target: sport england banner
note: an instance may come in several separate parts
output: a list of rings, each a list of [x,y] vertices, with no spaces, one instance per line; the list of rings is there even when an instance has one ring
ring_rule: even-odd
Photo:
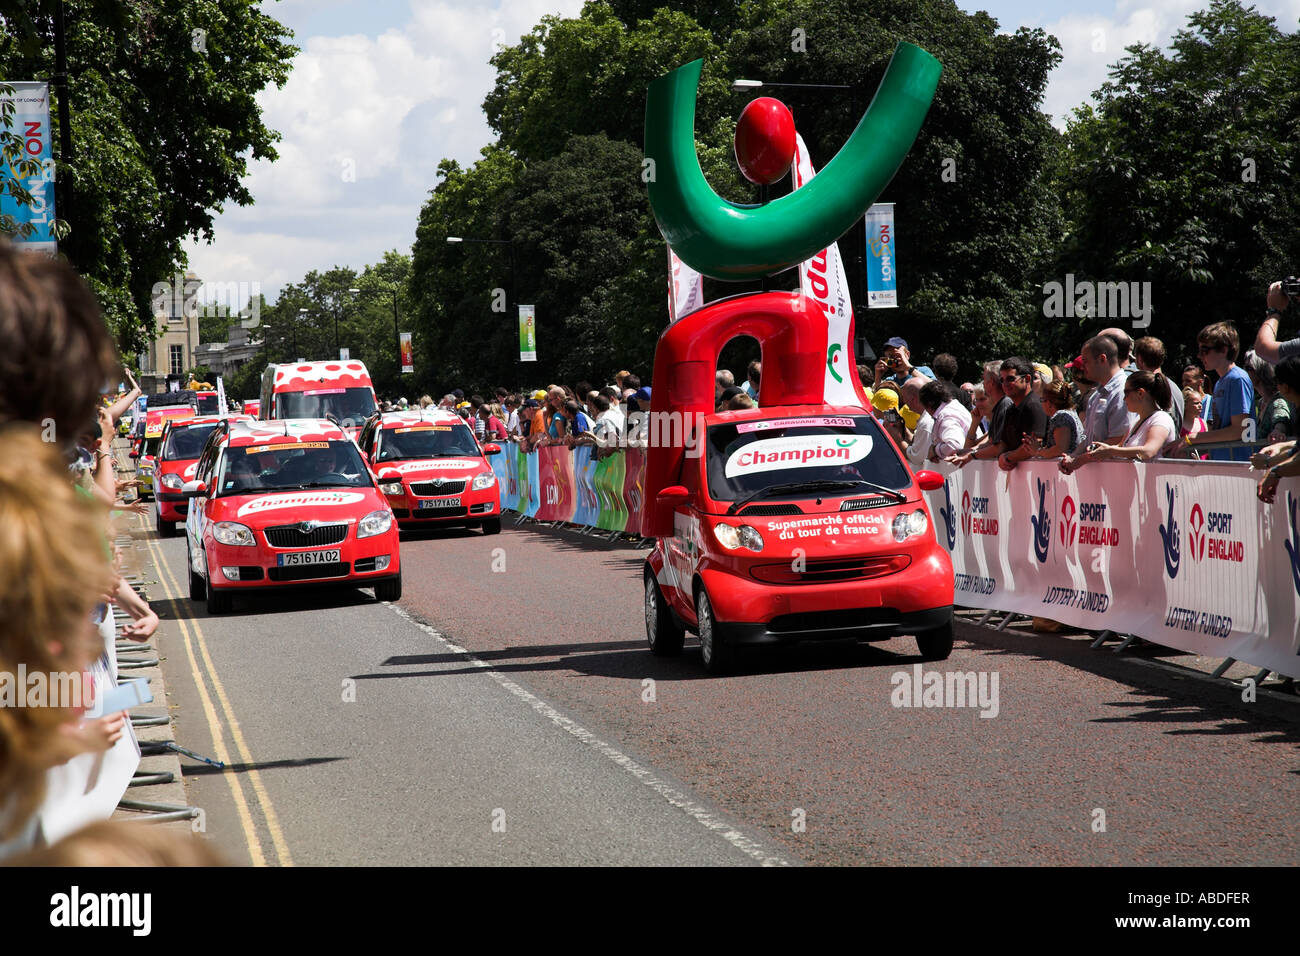
[[[669,306],[670,324],[699,309],[704,305],[703,276],[683,262],[669,246],[668,250],[669,264]]]
[[[1258,474],[1239,463],[1186,463],[1158,461],[1144,465],[1114,462],[1088,465],[1069,476],[1061,475],[1055,462],[1023,463],[1012,472],[1002,472],[994,462],[973,462],[960,470],[944,464],[945,485],[928,495],[939,542],[952,552],[957,604],[1051,618],[1073,626],[1137,635],[1153,642],[1197,654],[1231,658],[1300,678],[1300,529],[1300,479],[1283,480],[1274,504],[1264,505],[1255,496]]]
[[[519,325],[520,362],[537,361],[536,346],[535,305],[518,305]]]
[[[399,347],[402,373],[410,373],[414,372],[412,335],[408,332],[403,332],[399,334]]]
[[[13,94],[0,94],[0,110],[7,113],[12,109],[7,126],[0,120],[0,127],[17,139],[19,151],[16,155],[0,154],[0,213],[12,217],[18,225],[29,224],[35,228],[29,237],[14,236],[13,240],[27,250],[54,254],[58,249],[51,229],[51,224],[55,217],[54,168],[52,153],[48,84],[43,82],[9,82]],[[16,180],[32,197],[32,205],[21,205],[8,191],[9,180]],[[18,167],[28,161],[38,164],[39,169],[25,173]]]
[[[844,265],[836,242],[799,265],[800,290],[803,295],[818,302],[826,315],[828,323],[828,347],[823,397],[827,403],[867,407],[866,395],[861,393],[855,370],[850,368],[853,362],[854,317]],[[792,169],[794,188],[800,188],[816,175],[802,137],[796,132],[795,158]]]
[[[896,237],[894,225],[894,203],[876,203],[868,210],[866,217],[868,308],[897,308],[897,286]]]

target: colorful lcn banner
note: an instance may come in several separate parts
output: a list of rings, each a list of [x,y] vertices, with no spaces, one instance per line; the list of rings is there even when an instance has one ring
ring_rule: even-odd
[[[6,130],[19,139],[21,151],[18,156],[0,155],[0,213],[13,217],[17,224],[31,224],[36,228],[29,237],[13,236],[13,240],[25,249],[55,254],[58,246],[50,227],[55,217],[54,172],[49,111],[49,84],[42,82],[10,82],[13,93],[0,95],[0,104],[14,107]],[[32,205],[23,205],[7,192],[7,180],[15,180],[32,195]],[[42,168],[34,175],[22,175],[17,165],[24,161],[38,162]]]
[[[871,206],[866,215],[868,308],[897,308],[897,282],[896,237],[894,223],[894,203],[878,203]]]

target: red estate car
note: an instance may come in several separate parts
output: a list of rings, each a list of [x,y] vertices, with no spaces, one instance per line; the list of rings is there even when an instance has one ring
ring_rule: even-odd
[[[375,414],[363,427],[358,442],[401,526],[409,528],[450,525],[481,526],[485,534],[495,534],[501,531],[500,490],[494,472],[484,456],[501,452],[499,446],[490,442],[481,448],[466,422],[458,415],[438,408]]]
[[[184,483],[193,479],[198,459],[210,434],[224,418],[206,416],[183,420],[171,419],[164,426],[154,467],[155,509],[156,527],[161,537],[170,537],[176,533],[176,524],[184,521],[188,510],[188,500],[182,492]],[[252,420],[246,416],[230,416],[231,422]]]
[[[206,597],[209,613],[218,614],[230,610],[235,592],[309,583],[371,587],[380,601],[397,601],[402,590],[398,528],[394,516],[354,443],[341,427],[323,419],[223,422],[214,429],[197,464],[194,480],[185,484],[182,493],[195,500],[186,518],[190,597],[196,601]]]

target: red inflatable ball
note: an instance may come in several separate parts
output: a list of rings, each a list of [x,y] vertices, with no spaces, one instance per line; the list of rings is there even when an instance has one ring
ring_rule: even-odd
[[[760,97],[747,104],[738,120],[734,143],[735,156],[742,173],[751,183],[769,185],[778,181],[787,173],[793,160],[795,148],[795,130],[793,118],[785,104],[771,97]]]

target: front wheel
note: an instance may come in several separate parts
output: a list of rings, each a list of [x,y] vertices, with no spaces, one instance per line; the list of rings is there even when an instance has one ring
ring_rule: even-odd
[[[394,603],[401,599],[402,592],[402,580],[400,574],[395,578],[377,583],[374,588],[376,599],[382,602]]]
[[[497,518],[484,520],[482,523],[482,530],[485,535],[492,535],[501,533],[501,518]]]
[[[219,615],[229,613],[233,606],[233,597],[229,592],[213,588],[212,582],[211,565],[209,565],[209,573],[206,579],[206,596],[207,610],[210,615]]]
[[[677,656],[683,648],[685,633],[683,628],[677,623],[665,601],[653,573],[648,568],[644,574],[645,592],[644,605],[647,639],[650,651],[657,656]]]
[[[166,538],[175,536],[177,523],[173,521],[167,521],[162,518],[160,511],[156,511],[156,528],[160,537]]]
[[[947,623],[939,628],[915,636],[919,651],[923,659],[930,661],[946,660],[953,650],[954,640],[953,623],[951,617]]]
[[[701,586],[696,602],[698,633],[701,644],[703,662],[707,672],[715,676],[719,676],[728,673],[734,665],[735,649],[722,639],[707,593]]]
[[[191,601],[196,602],[206,599],[206,592],[204,579],[194,571],[192,562],[187,549],[187,562],[189,573],[189,596]]]

